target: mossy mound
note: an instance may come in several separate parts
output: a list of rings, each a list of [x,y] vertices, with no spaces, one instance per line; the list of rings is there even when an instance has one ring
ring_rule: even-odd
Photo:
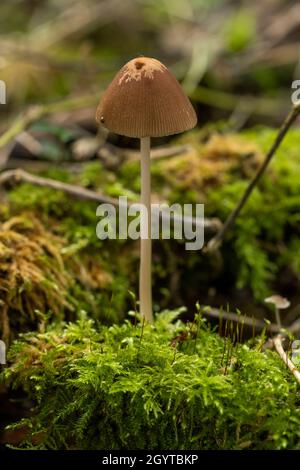
[[[42,312],[50,311],[57,316],[65,308],[72,310],[72,306],[68,300],[68,290],[71,284],[71,276],[66,272],[61,254],[62,240],[47,231],[39,221],[31,214],[24,214],[17,217],[12,217],[0,226],[0,297],[1,301],[0,326],[0,335],[7,343],[11,338],[11,330],[19,330],[32,328],[42,321]]]
[[[166,312],[157,315],[154,325],[127,322],[117,326],[96,328],[92,320],[83,317],[76,323],[53,325],[44,333],[27,333],[11,347],[9,356],[10,366],[3,372],[2,379],[16,387],[22,386],[35,403],[32,417],[23,420],[21,424],[27,426],[27,439],[21,443],[21,447],[39,449],[257,449],[300,449],[300,392],[297,383],[274,351],[260,352],[265,338],[252,339],[252,344],[234,344],[234,335],[224,339],[210,329],[199,313],[193,323],[185,324],[177,319],[179,312]]]
[[[234,226],[228,234],[221,250],[221,256],[210,256],[197,252],[187,253],[179,242],[160,240],[154,248],[155,259],[154,280],[157,284],[157,301],[163,308],[184,303],[193,306],[199,297],[210,303],[220,304],[238,291],[248,297],[245,305],[253,305],[253,299],[260,303],[271,291],[279,289],[297,303],[300,275],[299,241],[300,165],[298,149],[299,131],[291,129],[286,137],[266,173],[254,191]],[[216,217],[223,222],[239,200],[276,136],[277,130],[263,127],[259,127],[237,134],[227,133],[213,129],[191,132],[177,139],[179,143],[188,144],[187,152],[171,157],[153,159],[151,168],[153,200],[171,203],[205,203],[205,217]],[[9,200],[12,214],[22,210],[34,211],[43,219],[50,217],[59,235],[66,236],[71,243],[84,243],[93,249],[98,248],[110,256],[115,253],[115,259],[122,259],[120,265],[130,262],[124,276],[130,276],[131,290],[137,285],[137,268],[136,252],[132,242],[116,241],[102,243],[96,238],[95,229],[98,220],[95,215],[96,204],[83,201],[76,201],[62,193],[45,188],[36,188],[26,184],[11,190]],[[51,177],[93,189],[110,196],[127,195],[130,201],[139,201],[140,181],[140,171],[138,158],[125,158],[114,171],[107,169],[99,160],[85,165],[80,173],[75,175],[62,171],[52,170],[46,174]],[[207,293],[218,292],[215,300]],[[242,306],[234,299],[233,304],[237,307]],[[158,286],[163,283],[163,292]]]
[[[209,254],[197,251],[186,251],[182,242],[175,240],[158,240],[153,242],[153,288],[155,309],[174,308],[183,304],[193,306],[197,300],[217,307],[229,303],[231,309],[240,308],[248,315],[266,315],[261,308],[264,298],[273,291],[288,296],[293,305],[299,302],[300,272],[299,217],[300,195],[300,163],[298,149],[299,129],[289,132],[266,173],[254,191],[235,224],[228,233],[219,253]],[[7,193],[7,206],[0,208],[1,222],[29,213],[42,224],[50,239],[59,239],[62,244],[60,251],[67,276],[71,274],[72,282],[66,281],[64,300],[57,302],[69,321],[74,318],[64,306],[65,301],[75,307],[75,311],[82,309],[89,311],[94,318],[98,318],[101,311],[105,321],[119,321],[131,305],[127,289],[137,292],[139,256],[139,243],[131,240],[98,240],[95,229],[99,220],[96,216],[97,203],[75,199],[60,191],[20,183]],[[153,159],[152,172],[153,200],[171,203],[205,203],[205,216],[224,221],[239,199],[275,137],[277,131],[267,128],[259,128],[245,131],[238,135],[212,129],[192,132],[178,139],[179,143],[187,144],[187,151],[178,155]],[[139,200],[140,182],[140,166],[135,154],[135,158],[125,158],[113,172],[97,160],[82,166],[81,172],[74,173],[53,168],[43,175],[95,190],[110,196],[127,195],[130,201]],[[29,318],[34,310],[53,311],[48,302],[43,310],[40,301],[32,304]],[[13,327],[18,332],[28,329]],[[18,310],[14,318],[22,318]],[[35,322],[30,328],[37,330]]]

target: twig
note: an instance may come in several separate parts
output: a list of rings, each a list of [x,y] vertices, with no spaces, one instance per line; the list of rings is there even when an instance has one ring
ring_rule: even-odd
[[[206,251],[213,251],[217,249],[221,244],[225,234],[231,226],[235,221],[239,214],[261,177],[264,173],[272,158],[276,152],[289,129],[298,116],[300,112],[300,103],[293,106],[290,112],[279,130],[279,131],[274,142],[266,156],[264,161],[257,173],[253,179],[249,184],[243,195],[234,209],[230,214],[226,221],[218,233],[209,242],[206,248]]]
[[[42,148],[42,144],[36,139],[27,131],[24,131],[16,137],[17,142],[19,143],[27,150],[33,155],[38,156],[41,152]]]
[[[122,205],[118,200],[102,194],[79,186],[66,183],[60,181],[31,174],[21,169],[15,169],[13,170],[7,170],[0,173],[0,186],[10,182],[19,183],[23,182],[42,187],[52,188],[51,189],[63,191],[77,198],[103,203],[111,204],[117,208]],[[190,223],[199,227],[204,227],[205,230],[216,232],[220,226],[220,221],[217,219],[201,219],[184,215],[176,214],[162,209],[159,214],[162,219],[177,221],[182,221]],[[128,208],[130,207],[130,203],[128,203]],[[154,212],[157,209],[153,209]]]
[[[155,160],[156,159],[171,157],[187,153],[192,149],[192,145],[175,145],[173,146],[163,146],[155,148],[151,150],[151,159]],[[140,151],[129,150],[125,149],[126,150],[119,150],[126,159],[135,161],[140,159]]]
[[[277,325],[272,323],[268,324],[263,321],[259,319],[255,319],[255,321],[251,318],[247,316],[243,315],[243,316],[236,314],[232,312],[226,312],[219,310],[215,308],[208,308],[204,310],[203,315],[205,315],[213,318],[232,321],[255,328],[260,329],[266,329],[273,333],[278,333],[280,330]]]
[[[296,379],[299,384],[300,384],[300,373],[298,370],[289,358],[285,351],[284,350],[282,344],[283,339],[284,341],[284,337],[281,335],[277,335],[273,340],[274,346],[277,352],[283,361],[292,373]]]
[[[17,169],[15,170],[8,170],[0,173],[0,185],[10,182],[19,183],[23,182],[32,184],[37,186],[50,188],[63,191],[71,195],[76,197],[99,202],[105,203],[118,204],[118,202],[114,199],[84,188],[79,186],[68,184],[54,179],[46,178],[31,174],[21,169]]]
[[[95,141],[95,147],[98,151],[97,156],[104,162],[104,166],[107,165],[104,158],[108,155],[116,161],[115,165],[121,165],[124,160],[137,161],[140,157],[139,152],[128,149],[122,149],[110,143],[101,144],[101,141],[94,137],[90,138]],[[37,159],[10,157],[10,159],[6,161],[4,157],[1,160],[1,149],[0,152],[0,167],[5,167],[5,169],[15,169],[21,167],[24,169],[44,170],[49,168],[49,161]],[[151,152],[151,159],[155,160],[163,158],[169,158],[188,153],[192,147],[188,145],[174,145],[169,148],[165,146],[161,146],[154,148]],[[38,155],[38,153],[40,143],[32,136],[25,131],[15,138],[17,141],[27,148],[32,155]],[[82,164],[91,159],[92,154],[82,160],[77,157],[76,161],[61,161],[60,165],[64,168],[76,172],[82,169]],[[74,150],[75,144],[73,147],[73,153],[78,152],[78,149]],[[32,141],[29,141],[28,137],[32,137]],[[76,143],[81,142],[78,139]]]

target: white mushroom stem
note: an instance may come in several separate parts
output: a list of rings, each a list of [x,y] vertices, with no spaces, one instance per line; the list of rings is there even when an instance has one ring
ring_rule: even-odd
[[[281,321],[279,308],[275,305],[275,314],[276,322],[279,328],[281,329],[282,325],[281,326]]]
[[[141,140],[141,202],[143,209],[141,216],[141,225],[140,230],[141,234],[140,247],[140,282],[139,286],[140,306],[140,313],[149,322],[153,321],[152,304],[152,279],[151,281],[152,253],[151,226],[151,185],[150,162],[150,137],[144,137],[139,140]]]

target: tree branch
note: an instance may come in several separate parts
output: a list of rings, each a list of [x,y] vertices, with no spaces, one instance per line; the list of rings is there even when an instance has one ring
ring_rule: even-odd
[[[10,182],[17,183],[21,183],[23,182],[32,184],[37,186],[51,188],[51,189],[63,191],[77,198],[103,203],[111,204],[116,208],[121,207],[118,200],[102,194],[79,186],[66,183],[60,181],[31,174],[21,169],[15,169],[13,170],[7,170],[0,173],[0,186]],[[162,209],[160,212],[160,217],[165,220],[170,218],[171,220],[178,221],[190,222],[194,225],[203,226],[205,230],[216,232],[220,226],[220,221],[217,219],[201,219],[182,215],[171,212],[170,214]],[[128,202],[128,207],[131,205]]]
[[[207,307],[202,315],[204,315],[221,320],[223,319],[246,325],[257,329],[261,329],[261,330],[265,328],[269,331],[273,333],[278,333],[280,330],[277,325],[272,323],[268,324],[261,320],[244,315],[239,315],[232,312],[222,311],[215,308]]]

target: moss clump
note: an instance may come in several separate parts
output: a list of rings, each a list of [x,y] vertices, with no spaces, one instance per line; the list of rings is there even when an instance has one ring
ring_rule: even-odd
[[[83,317],[76,323],[52,326],[46,333],[27,333],[12,345],[9,357],[11,365],[4,372],[2,378],[15,387],[22,386],[34,401],[35,405],[33,416],[21,422],[28,427],[28,436],[21,446],[26,448],[57,449],[239,449],[300,449],[300,428],[299,387],[275,352],[260,352],[261,339],[251,345],[234,345],[230,337],[223,339],[209,328],[198,313],[193,323],[187,325],[176,319],[178,312],[161,312],[153,325],[132,324],[128,321],[118,326],[95,328],[94,322]]]
[[[274,283],[278,287],[278,279],[282,271],[287,272],[297,285],[300,275],[297,236],[299,228],[300,182],[300,162],[298,149],[299,130],[289,130],[289,132],[266,173],[254,191],[232,229],[228,234],[222,249],[221,257],[224,267],[213,280],[221,285],[230,276],[232,286],[249,291],[257,301],[262,301],[270,291],[274,290]],[[210,130],[207,134],[194,132],[181,137],[178,141],[190,144],[190,149],[187,153],[169,158],[154,160],[152,164],[153,188],[159,199],[164,199],[172,203],[204,203],[206,217],[217,217],[224,222],[239,200],[276,136],[277,130],[261,127],[235,134],[223,134]],[[119,178],[137,191],[138,188],[132,180],[138,166],[138,162],[131,161],[123,163],[119,171]],[[206,272],[214,271],[214,265],[207,266],[203,257],[197,255],[197,260],[192,276],[197,277],[199,272],[206,268]],[[212,287],[206,278],[207,290]]]
[[[299,230],[300,182],[300,160],[297,148],[299,137],[299,130],[290,130],[283,143],[263,178],[254,191],[236,222],[234,229],[228,234],[224,251],[227,250],[228,271],[235,272],[237,288],[251,287],[253,294],[257,300],[263,299],[268,291],[272,290],[272,283],[277,282],[282,272],[289,273],[290,279],[298,285],[300,273],[299,269],[300,257],[295,240]],[[249,176],[254,172],[248,174],[238,173],[232,173],[227,176],[227,183],[219,187],[209,189],[207,193],[207,214],[216,215],[224,221],[235,206],[248,185]],[[275,138],[277,131],[272,129],[264,128],[257,128],[243,133],[246,142],[256,144],[263,153],[267,152]]]
[[[31,214],[14,217],[3,223],[0,227],[0,299],[1,303],[0,320],[0,335],[7,343],[11,338],[11,330],[29,329],[43,320],[40,312],[51,311],[53,315],[59,315],[63,308],[73,309],[68,300],[67,292],[71,284],[71,277],[65,270],[61,254],[62,240],[45,230],[42,224]]]
[[[37,330],[52,318],[76,320],[76,311],[82,308],[88,308],[94,318],[107,322],[118,321],[122,316],[122,308],[126,294],[126,284],[121,275],[116,275],[114,282],[101,253],[95,258],[95,253],[86,248],[87,241],[82,239],[74,240],[67,240],[50,222],[51,228],[47,227],[41,222],[35,213],[22,211],[17,215],[11,217],[9,212],[2,216],[3,221],[0,225],[0,338],[8,343],[20,332]]]
[[[241,296],[237,297],[237,290],[243,290],[246,309],[256,301],[261,302],[272,290],[286,292],[285,279],[290,278],[289,297],[296,302],[300,275],[299,236],[300,174],[300,160],[298,150],[299,130],[290,130],[266,173],[254,191],[232,229],[227,235],[218,258],[195,252],[185,252],[183,264],[183,247],[176,241],[159,241],[154,250],[156,258],[154,280],[158,287],[154,292],[159,292],[161,283],[165,286],[164,293],[159,294],[155,300],[162,306],[193,305],[199,296],[206,302],[219,304],[230,297],[234,306],[240,306]],[[171,203],[205,203],[205,216],[225,220],[240,198],[274,139],[278,131],[263,127],[245,131],[238,135],[220,133],[212,129],[200,132],[195,131],[181,137],[178,141],[189,144],[190,151],[173,157],[154,159],[151,166],[154,200]],[[40,220],[51,225],[57,235],[65,237],[74,247],[85,243],[86,251],[99,250],[108,263],[110,273],[114,279],[119,273],[123,279],[128,278],[128,284],[133,291],[137,285],[137,258],[134,243],[122,240],[101,243],[96,237],[95,228],[98,220],[95,215],[96,204],[85,201],[77,201],[58,191],[23,184],[9,192],[9,202],[11,213],[16,214],[23,210],[33,211]],[[115,172],[106,169],[98,162],[93,162],[85,166],[80,174],[70,174],[62,171],[48,172],[48,176],[88,187],[109,195],[127,194],[131,201],[139,200],[140,183],[139,160],[125,160]],[[218,295],[213,300],[209,293],[216,290]]]

